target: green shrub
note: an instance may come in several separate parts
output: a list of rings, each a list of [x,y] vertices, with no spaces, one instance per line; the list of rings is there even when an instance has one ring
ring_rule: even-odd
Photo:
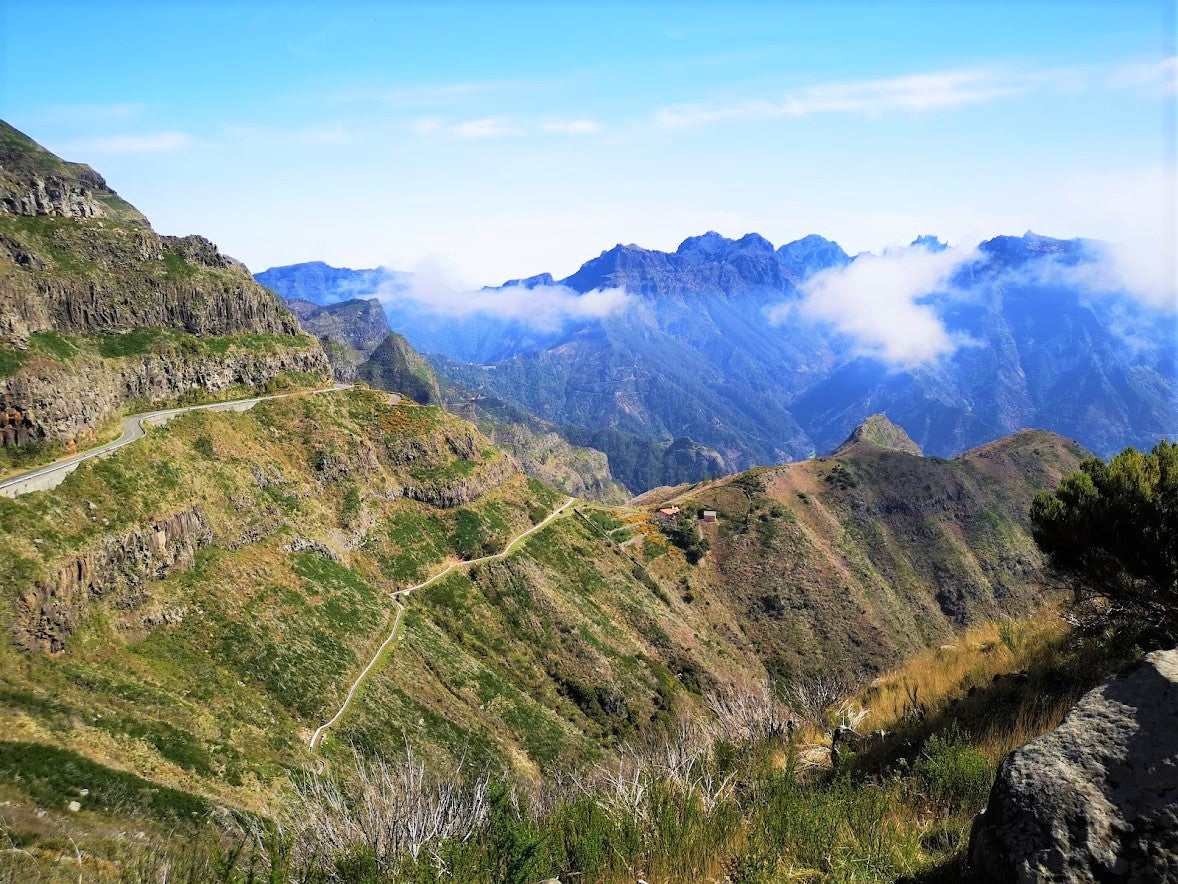
[[[151,352],[155,343],[164,333],[162,329],[151,327],[142,327],[120,334],[100,335],[97,340],[100,355],[106,358],[116,358],[132,356],[145,355]]]
[[[913,771],[922,793],[946,809],[953,811],[980,809],[986,802],[995,772],[989,760],[970,744],[967,737],[955,725],[947,731],[931,736],[913,767]]]
[[[29,338],[31,347],[35,349],[40,353],[61,360],[69,359],[78,352],[77,347],[66,337],[55,331],[43,331],[30,334]]]

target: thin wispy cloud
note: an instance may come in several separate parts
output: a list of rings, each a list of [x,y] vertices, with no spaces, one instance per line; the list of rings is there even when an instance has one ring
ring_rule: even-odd
[[[58,105],[45,108],[32,116],[33,122],[54,123],[99,123],[123,121],[139,117],[144,112],[144,107],[141,103],[128,101],[99,104],[80,104]]]
[[[518,136],[523,134],[522,130],[502,119],[491,117],[466,121],[452,126],[450,131],[459,138],[494,138]]]
[[[564,121],[555,121],[544,123],[541,128],[544,132],[556,134],[581,135],[591,135],[598,134],[602,131],[602,127],[597,121],[586,119],[576,119]]]
[[[154,133],[129,134],[88,137],[56,145],[58,152],[69,155],[104,154],[123,154],[165,152],[183,149],[193,144],[195,140],[190,134],[181,132],[158,132]]]
[[[1133,89],[1164,96],[1178,96],[1178,56],[1172,56],[1153,62],[1126,64],[1115,69],[1109,83],[1114,89]]]
[[[357,137],[355,132],[340,124],[316,124],[307,126],[288,128],[245,125],[230,125],[223,128],[224,135],[231,140],[248,142],[252,144],[272,144],[318,146],[335,146],[353,143]]]
[[[358,89],[337,93],[332,98],[336,101],[346,103],[374,103],[390,109],[413,110],[449,106],[500,91],[514,84],[504,81],[470,81],[445,84],[416,84],[386,89]]]
[[[819,114],[839,113],[875,116],[897,111],[918,113],[951,108],[993,100],[1026,91],[1028,85],[986,70],[954,70],[882,79],[830,82],[802,88],[771,99],[749,100],[723,104],[693,103],[673,105],[657,110],[655,120],[666,128],[705,124],[728,120],[803,117]]]
[[[589,136],[599,134],[604,128],[596,120],[584,119],[556,120],[543,122],[511,120],[501,117],[488,117],[452,123],[437,117],[423,117],[410,121],[409,129],[419,135],[447,135],[463,139],[479,139],[515,137],[530,135],[560,135]]]

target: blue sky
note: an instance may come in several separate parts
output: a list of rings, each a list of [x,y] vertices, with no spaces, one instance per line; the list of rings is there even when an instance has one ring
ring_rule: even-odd
[[[254,268],[314,259],[353,266],[436,267],[464,282],[479,285],[547,270],[561,276],[617,241],[671,249],[686,236],[712,228],[734,236],[754,229],[779,243],[814,231],[838,240],[851,252],[902,243],[926,231],[960,243],[1031,228],[1049,235],[1152,240],[1173,249],[1175,27],[1172,2],[1040,3],[484,4],[65,4],[8,0],[0,6],[0,116],[67,158],[91,163],[165,233],[201,232]]]

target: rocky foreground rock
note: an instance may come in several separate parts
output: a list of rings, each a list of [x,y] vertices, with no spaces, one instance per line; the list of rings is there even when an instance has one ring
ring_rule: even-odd
[[[1178,882],[1178,650],[1152,652],[1127,671],[1086,694],[1058,728],[1014,753],[1002,764],[987,807],[975,823],[970,846],[970,863],[981,880],[1011,882]]]

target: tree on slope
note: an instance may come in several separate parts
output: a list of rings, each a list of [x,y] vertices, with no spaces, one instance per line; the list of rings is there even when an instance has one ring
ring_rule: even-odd
[[[1102,621],[1144,629],[1170,645],[1178,641],[1178,443],[1159,442],[1148,455],[1129,447],[1106,464],[1095,457],[1082,462],[1079,470],[1065,477],[1053,493],[1039,492],[1030,511],[1035,539],[1057,570],[1075,582],[1076,595],[1091,624],[1095,612]]]

